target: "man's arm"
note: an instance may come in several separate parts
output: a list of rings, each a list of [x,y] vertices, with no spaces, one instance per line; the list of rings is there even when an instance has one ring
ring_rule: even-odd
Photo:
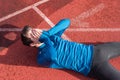
[[[49,56],[47,57],[50,57],[52,61],[56,60],[57,56],[56,50],[53,46],[53,44],[51,40],[50,40],[48,36],[43,33],[40,37],[39,40],[40,42],[45,44],[46,45],[45,49],[46,47],[45,51],[46,49],[45,53]],[[45,32],[45,31],[44,30],[44,32]],[[47,33],[47,32],[46,31],[46,33]]]
[[[58,65],[54,63],[51,63],[49,67],[51,68],[62,69],[63,69],[63,67]]]
[[[52,62],[43,55],[45,54],[39,54],[38,52],[37,60],[38,64],[39,64],[44,67],[49,67],[50,66],[50,62]]]
[[[37,60],[38,64],[39,64],[44,67],[55,68],[59,69],[63,69],[64,68],[58,65],[54,62],[51,61],[43,55],[39,54],[38,55]]]
[[[50,36],[55,35],[60,36],[61,38],[62,33],[69,27],[70,23],[70,19],[63,19],[59,21],[54,27],[49,30],[48,31],[48,32]]]

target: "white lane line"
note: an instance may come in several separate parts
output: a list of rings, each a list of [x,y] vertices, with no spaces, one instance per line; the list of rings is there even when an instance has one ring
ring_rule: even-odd
[[[42,0],[38,2],[29,6],[15,12],[1,18],[0,17],[0,22],[4,21],[19,14],[29,10],[30,9],[34,6],[37,6],[46,2],[50,0]]]
[[[4,32],[11,31],[18,32],[22,31],[23,28],[0,28],[0,32]],[[47,30],[49,29],[43,28],[40,29]]]
[[[91,16],[104,9],[105,5],[102,3],[98,5],[94,8],[89,9],[88,11],[84,12],[77,17],[75,18],[80,18],[78,19],[82,20]]]
[[[48,0],[42,0],[38,2],[30,6],[37,6],[44,3],[50,1]]]
[[[21,28],[0,28],[0,32],[13,31],[18,32],[22,30]]]
[[[87,11],[82,13],[76,17],[71,20],[71,25],[77,26],[80,27],[89,27],[89,23],[85,22],[80,22],[83,20],[97,13],[98,12],[99,12],[105,8],[105,5],[102,3],[96,6],[97,7],[92,8]]]
[[[78,31],[83,32],[120,32],[120,28],[76,28],[78,29],[74,28],[70,28],[66,30],[69,32],[75,32],[77,31],[80,32]],[[22,30],[22,28],[0,28],[0,32],[13,31],[18,32]],[[44,30],[49,30],[46,28],[40,28]]]
[[[34,6],[32,7],[44,20],[52,27],[56,25],[49,19],[47,17],[41,10]]]
[[[74,28],[71,28],[66,31],[73,32],[79,31],[82,32],[118,32],[116,31],[120,32],[120,28],[76,28],[78,29]]]
[[[32,7],[44,20],[52,27],[56,26],[55,25],[43,12],[35,6]],[[70,38],[63,34],[63,36],[65,39],[72,40]]]

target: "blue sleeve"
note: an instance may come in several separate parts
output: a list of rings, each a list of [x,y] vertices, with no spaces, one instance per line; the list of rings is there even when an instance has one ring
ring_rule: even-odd
[[[41,43],[45,43],[46,45],[51,46],[52,45],[52,41],[49,39],[49,35],[47,31],[43,31],[41,36],[40,36],[39,40]]]
[[[57,59],[57,54],[56,50],[53,46],[52,41],[50,40],[48,35],[46,35],[47,33],[45,30],[40,37],[39,40],[39,41],[44,43],[46,46],[44,50],[44,54],[45,52],[48,59],[49,58],[53,61]]]
[[[62,69],[64,68],[54,63],[50,63],[52,64],[48,67],[53,68]]]
[[[63,19],[59,21],[54,27],[49,30],[48,31],[51,37],[53,35],[61,36],[64,31],[69,27],[70,23],[70,19]]]
[[[56,63],[49,60],[49,59],[44,56],[40,54],[38,54],[37,62],[41,65],[45,67],[54,68],[61,69],[64,68],[60,66],[56,64],[54,64]]]
[[[43,55],[42,54],[38,54],[37,59],[38,64],[39,64],[45,67],[49,67],[50,65],[50,60]]]

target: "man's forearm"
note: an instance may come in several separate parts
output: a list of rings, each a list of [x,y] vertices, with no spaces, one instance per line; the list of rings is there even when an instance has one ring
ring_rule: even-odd
[[[59,21],[54,27],[49,30],[48,31],[48,32],[50,36],[55,35],[61,36],[64,31],[69,27],[70,23],[70,19],[63,19]]]

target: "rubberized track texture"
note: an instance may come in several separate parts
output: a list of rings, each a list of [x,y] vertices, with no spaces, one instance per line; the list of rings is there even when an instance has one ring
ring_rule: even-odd
[[[55,25],[60,19],[66,18],[70,18],[71,20],[71,24],[69,29],[64,33],[63,37],[66,39],[77,42],[86,43],[93,43],[93,44],[105,42],[120,41],[120,5],[119,7],[120,0],[0,0],[0,80],[96,80],[93,78],[85,77],[79,73],[73,71],[67,70],[61,70],[45,68],[37,64],[36,59],[37,53],[37,49],[24,46],[21,42],[20,37],[20,32],[23,27],[23,26],[28,24],[35,28],[48,29],[49,29]],[[111,59],[110,62],[116,69],[120,70],[120,57],[116,57],[118,58]]]

